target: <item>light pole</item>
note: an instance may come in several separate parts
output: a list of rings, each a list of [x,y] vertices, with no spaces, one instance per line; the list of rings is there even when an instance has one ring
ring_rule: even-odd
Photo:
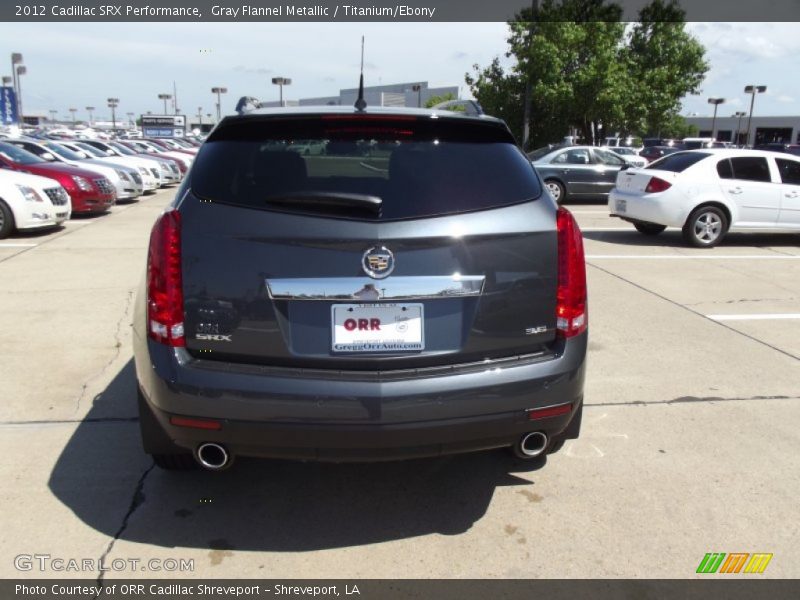
[[[167,101],[171,99],[173,95],[167,94],[165,94],[161,93],[163,94],[158,94],[158,98],[164,102],[164,115],[168,115],[167,108]]]
[[[92,126],[93,120],[93,116],[92,114],[95,109],[96,108],[92,106],[89,106],[85,107],[88,113],[89,117],[89,125]]]
[[[71,114],[72,112],[72,119],[73,125],[74,125],[76,121],[75,117],[76,111],[77,113],[77,108],[69,108],[68,110]]]
[[[18,65],[16,69],[17,77],[17,95],[19,122],[24,125],[23,110],[22,96],[21,81],[21,76],[26,74],[27,70],[26,66],[22,65]]]
[[[116,131],[116,121],[115,110],[119,104],[119,98],[109,97],[111,98],[107,98],[107,104],[110,109],[111,107],[112,115],[112,133]]]
[[[199,124],[202,128],[202,107],[198,107],[198,111],[197,113]]]
[[[736,136],[736,143],[737,147],[741,145],[741,122],[742,118],[748,114],[743,111],[738,111],[734,113],[733,117],[738,117],[738,120]]]
[[[133,118],[136,115],[132,112],[127,112],[126,115],[128,119],[129,126],[131,126],[135,128],[135,122]]]
[[[54,122],[56,121],[57,111],[57,110],[50,109],[49,112],[51,117],[51,121]]]
[[[754,98],[757,93],[765,93],[768,87],[764,85],[753,86],[755,85],[749,85],[744,88],[744,92],[751,95],[750,110],[747,125],[747,129],[745,146],[750,145],[750,135],[751,123],[754,105]]]
[[[15,52],[11,54],[13,86],[16,97],[16,105],[18,118],[21,123],[21,104],[19,99],[18,76],[18,72],[17,67],[22,65],[23,59],[23,54]]]
[[[282,91],[284,85],[290,85],[292,82],[291,78],[280,77],[271,78],[272,84],[278,85],[280,90],[279,101],[280,99],[280,106],[283,107],[283,95]]]
[[[216,111],[217,113],[217,122],[219,122],[221,118],[221,94],[226,94],[228,90],[226,87],[212,87],[211,90],[212,93],[217,95]]]
[[[714,112],[713,116],[712,123],[711,137],[716,141],[715,132],[715,126],[718,106],[726,101],[724,98],[708,98],[708,103],[714,105]]]

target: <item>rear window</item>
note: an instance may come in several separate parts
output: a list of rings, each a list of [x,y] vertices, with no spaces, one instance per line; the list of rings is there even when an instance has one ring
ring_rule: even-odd
[[[771,182],[771,176],[766,158],[762,157],[735,157],[731,159],[731,164],[733,171],[733,178],[739,180],[744,180],[764,182]]]
[[[380,210],[369,217],[381,220],[413,218],[488,209],[535,199],[541,195],[541,188],[533,167],[505,129],[492,125],[410,117],[391,118],[368,116],[331,115],[304,119],[257,119],[251,116],[218,128],[200,149],[193,166],[191,188],[201,198],[235,205],[276,210],[287,210],[287,206],[270,202],[278,198],[335,194],[366,196],[381,199]],[[334,213],[336,217],[366,217],[345,206],[323,207],[297,205],[290,210]]]
[[[781,178],[782,183],[794,185],[800,185],[800,162],[791,160],[777,158],[776,161]]]
[[[703,152],[677,152],[665,156],[652,163],[646,168],[676,172],[682,172],[691,166],[710,155],[709,153]]]

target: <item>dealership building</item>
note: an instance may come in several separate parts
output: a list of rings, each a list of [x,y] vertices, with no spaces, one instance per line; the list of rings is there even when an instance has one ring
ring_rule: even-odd
[[[800,144],[800,116],[753,116],[750,125],[749,145],[753,145],[774,142]],[[699,137],[714,137],[718,140],[733,142],[738,145],[744,144],[748,137],[748,117],[718,116],[714,125],[715,135],[712,136],[712,117],[691,116],[686,118],[687,123],[696,126],[699,130]]]
[[[458,86],[432,87],[424,81],[412,82],[364,87],[364,97],[368,106],[409,107],[424,107],[426,102],[432,97],[450,94],[456,98],[460,95]],[[358,96],[358,88],[340,89],[338,96],[307,98],[296,100],[283,100],[283,106],[307,106],[334,105],[353,106]],[[260,103],[264,107],[277,107],[282,105],[279,101]]]

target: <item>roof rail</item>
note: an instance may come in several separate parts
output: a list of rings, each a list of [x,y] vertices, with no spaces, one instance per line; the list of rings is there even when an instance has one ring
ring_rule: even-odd
[[[480,104],[474,100],[467,99],[465,100],[450,100],[434,105],[432,108],[436,110],[450,110],[462,108],[466,115],[473,116],[479,116],[485,114]]]

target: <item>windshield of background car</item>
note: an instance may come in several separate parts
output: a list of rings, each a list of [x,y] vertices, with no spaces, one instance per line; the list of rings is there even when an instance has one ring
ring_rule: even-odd
[[[118,151],[122,154],[131,156],[135,156],[136,152],[125,146],[121,144],[113,143],[109,145]]]
[[[77,147],[81,149],[81,151],[85,153],[91,157],[104,158],[108,156],[102,151],[90,145],[86,144],[76,144]]]
[[[46,163],[47,161],[38,157],[36,155],[11,144],[4,143],[0,143],[0,155],[9,161],[25,165],[41,163]]]
[[[709,153],[703,152],[677,152],[663,157],[653,162],[645,168],[649,169],[653,169],[676,172],[682,172],[691,166],[710,155]]]
[[[290,196],[312,196],[316,193],[372,196],[382,199],[379,220],[403,219],[480,210],[518,203],[538,198],[542,189],[532,165],[515,145],[509,131],[495,125],[453,122],[446,119],[328,115],[309,119],[243,119],[218,128],[200,150],[192,170],[191,190],[200,198],[254,208],[275,209],[268,199]],[[338,216],[350,216],[345,209]]]
[[[610,166],[621,166],[625,164],[625,160],[611,152],[600,149],[595,149],[594,151],[596,156],[601,163]]]
[[[543,147],[532,151],[527,154],[529,160],[534,161],[538,160],[552,152],[553,148],[551,147]]]
[[[86,158],[75,152],[60,144],[46,143],[42,145],[48,150],[67,160],[76,161],[82,160]]]

